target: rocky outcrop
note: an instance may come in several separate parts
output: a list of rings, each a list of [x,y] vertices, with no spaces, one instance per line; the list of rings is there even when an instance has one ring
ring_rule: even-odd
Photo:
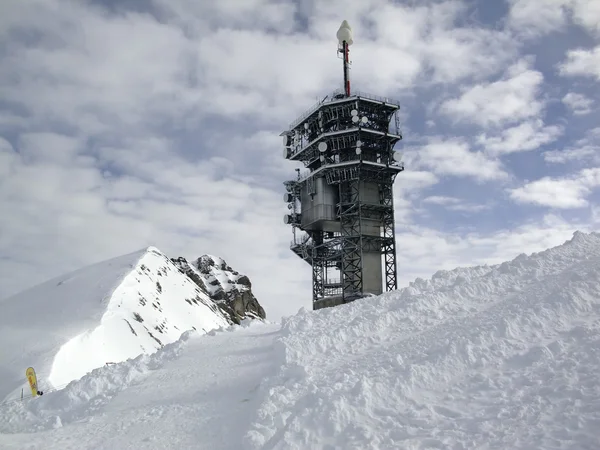
[[[266,319],[266,313],[252,292],[251,282],[248,277],[234,270],[221,258],[210,255],[203,255],[191,264],[184,257],[172,258],[172,262],[176,265],[181,272],[185,274],[223,310],[233,322],[238,324],[244,319]]]

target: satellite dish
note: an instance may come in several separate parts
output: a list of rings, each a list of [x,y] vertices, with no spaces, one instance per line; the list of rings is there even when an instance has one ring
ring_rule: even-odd
[[[354,123],[358,123],[359,121],[359,117],[357,116],[353,116],[352,118],[352,122]]]
[[[362,141],[358,140],[356,142],[356,146],[359,147],[361,147],[363,145]]]
[[[394,152],[393,157],[393,159],[397,162],[401,162],[403,154],[400,152]]]
[[[325,161],[325,156],[323,155],[320,156],[320,161],[323,162]]]
[[[362,151],[360,147],[357,147],[356,150],[356,154],[359,155],[363,152]]]
[[[327,149],[327,143],[325,142],[320,142],[318,146],[318,150],[321,152],[325,152]]]
[[[352,30],[347,21],[345,20],[344,19],[339,29],[336,34],[336,36],[338,39],[340,46],[345,41],[348,45],[352,45],[353,41],[352,36]]]
[[[290,155],[291,151],[291,149],[287,147],[286,146],[283,150],[283,157],[286,159],[288,159]]]
[[[361,121],[364,125],[365,124],[368,122],[368,118],[365,116],[364,115],[361,119]]]
[[[304,127],[307,131],[309,127],[309,126],[308,122],[307,121],[304,125]]]
[[[288,224],[292,223],[292,217],[293,216],[285,214],[287,215],[284,215],[284,224]]]
[[[293,197],[291,193],[284,193],[284,202],[291,202],[293,201]]]
[[[287,206],[289,210],[292,210],[293,208],[293,204],[289,203]]]
[[[353,109],[351,111],[351,116],[353,116],[353,117],[358,115],[358,110],[354,109]]]

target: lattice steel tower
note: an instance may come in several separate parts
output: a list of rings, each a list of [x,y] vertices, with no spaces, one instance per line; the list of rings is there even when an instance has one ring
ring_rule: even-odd
[[[345,20],[337,33],[338,51],[343,61],[344,75],[344,87],[328,96],[291,124],[289,130],[282,133],[284,144],[284,158],[294,161],[301,161],[308,170],[303,174],[298,170],[297,179],[284,182],[287,191],[284,197],[290,211],[284,218],[285,223],[292,225],[294,234],[291,249],[313,267],[313,309],[342,304],[370,294],[376,295],[386,291],[397,289],[393,183],[397,174],[404,170],[399,153],[392,149],[401,138],[397,113],[401,105],[396,101],[350,90],[349,71],[349,47],[352,43],[352,31]]]

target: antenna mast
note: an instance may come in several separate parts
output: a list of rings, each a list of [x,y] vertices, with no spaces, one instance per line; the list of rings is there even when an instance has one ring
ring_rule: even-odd
[[[289,211],[284,217],[284,223],[303,233],[295,236],[289,248],[312,267],[312,285],[313,309],[336,306],[370,295],[377,295],[397,288],[397,276],[393,184],[396,176],[405,169],[398,152],[393,147],[402,138],[398,126],[396,112],[401,108],[398,101],[364,93],[350,92],[349,62],[349,47],[353,42],[352,30],[345,19],[337,32],[338,46],[337,54],[343,57],[344,92],[338,88],[298,118],[282,134],[284,159],[303,163],[307,171],[284,183],[286,190],[283,196]]]
[[[344,89],[346,97],[350,97],[350,90],[349,67],[350,63],[349,58],[349,47],[353,42],[352,36],[352,32],[351,28],[346,20],[343,21],[336,35],[338,39],[338,53],[341,53],[343,56],[343,67],[344,85]]]

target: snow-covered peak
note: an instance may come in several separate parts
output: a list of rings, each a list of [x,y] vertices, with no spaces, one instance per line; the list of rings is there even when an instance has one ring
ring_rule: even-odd
[[[41,387],[61,386],[97,367],[135,357],[142,353],[151,353],[166,344],[176,341],[184,331],[194,329],[202,333],[231,323],[219,307],[191,280],[179,271],[171,261],[154,246],[137,252],[96,264],[55,279],[21,293],[0,303],[0,341],[3,347],[0,362],[0,398],[25,385],[25,368],[32,366],[37,370]]]

